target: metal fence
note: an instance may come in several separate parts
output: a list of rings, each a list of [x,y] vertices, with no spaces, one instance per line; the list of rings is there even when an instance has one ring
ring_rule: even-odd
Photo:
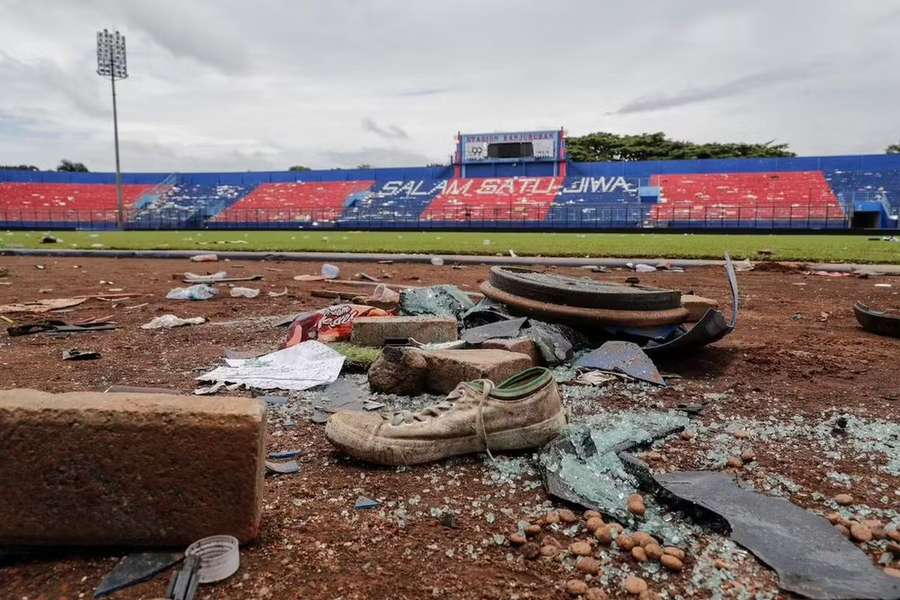
[[[455,206],[441,210],[405,208],[401,206],[338,209],[324,208],[256,209],[250,210],[230,209],[216,215],[208,215],[202,210],[168,209],[131,213],[125,227],[136,230],[199,229],[349,229],[372,230],[395,229],[444,230],[529,230],[682,229],[845,229],[850,227],[850,215],[842,206],[815,204],[802,205],[766,204],[734,206],[719,205],[702,207],[637,203],[605,204],[515,204],[483,206]],[[0,227],[8,229],[115,229],[117,211],[80,211],[65,209],[0,209]]]

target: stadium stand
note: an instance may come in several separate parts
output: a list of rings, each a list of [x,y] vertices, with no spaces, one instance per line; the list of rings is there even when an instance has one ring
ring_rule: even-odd
[[[350,225],[364,225],[386,227],[414,224],[420,220],[422,214],[433,201],[446,187],[447,180],[417,179],[419,180],[392,180],[376,182],[370,191],[361,191],[348,196],[341,222]]]
[[[202,225],[204,221],[214,217],[238,201],[251,191],[252,187],[228,184],[178,183],[164,183],[150,191],[145,196],[153,196],[148,203],[142,205],[135,210],[133,220],[139,227],[151,229],[161,229],[179,227],[194,227]]]
[[[660,200],[651,211],[651,220],[657,225],[698,221],[732,223],[774,222],[781,224],[823,223],[844,218],[844,211],[821,172],[737,173],[667,175],[651,177],[651,185],[660,187]]]
[[[536,223],[543,222],[562,186],[563,177],[524,177],[520,178],[455,178],[448,181],[444,189],[422,213],[423,220],[443,222],[473,222],[484,223],[505,222]]]
[[[296,183],[263,183],[245,197],[211,220],[220,223],[296,223],[300,222],[331,223],[338,221],[343,213],[346,199],[353,194],[369,190],[375,181],[352,181]]]
[[[900,169],[875,170],[837,170],[825,172],[825,178],[836,195],[844,204],[855,201],[878,201],[883,202],[895,212],[900,211]]]
[[[26,183],[0,182],[0,222],[27,224],[34,227],[48,226],[49,224],[82,221],[101,225],[116,222],[117,195],[116,186],[105,184],[45,183]],[[123,186],[123,204],[127,211],[145,193],[153,187],[149,185],[129,184]]]

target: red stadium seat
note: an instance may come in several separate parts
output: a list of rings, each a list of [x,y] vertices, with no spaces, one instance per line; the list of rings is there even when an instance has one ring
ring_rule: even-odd
[[[539,222],[544,220],[563,184],[564,177],[522,177],[520,178],[477,178],[449,180],[445,189],[429,206],[422,214],[421,218],[427,220],[460,222],[477,221],[512,221]]]
[[[259,186],[251,193],[217,216],[213,221],[234,223],[251,222],[333,222],[339,219],[343,211],[346,199],[352,194],[369,190],[375,181],[363,181],[316,182],[300,183],[266,183]]]
[[[117,199],[116,186],[111,184],[57,184],[35,183],[8,183],[0,183],[0,221],[53,223],[82,222],[116,222]],[[123,203],[126,211],[144,194],[154,186],[129,184],[123,186]]]

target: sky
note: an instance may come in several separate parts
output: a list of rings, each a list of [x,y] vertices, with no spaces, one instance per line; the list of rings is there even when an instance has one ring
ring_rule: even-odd
[[[122,170],[163,172],[283,170],[294,164],[312,167],[412,166],[449,161],[456,133],[566,128],[567,133],[665,131],[670,137],[695,141],[787,142],[800,155],[880,153],[900,135],[900,0],[629,0],[514,0],[310,0],[303,2],[264,0],[0,0],[0,164],[33,164],[51,170],[63,158],[85,163],[94,172],[114,169],[110,83],[96,74],[96,30],[117,28],[127,38],[129,78],[117,83]]]

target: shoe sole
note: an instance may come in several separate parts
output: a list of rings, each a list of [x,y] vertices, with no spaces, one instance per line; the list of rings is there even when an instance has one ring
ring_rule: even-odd
[[[331,443],[345,453],[360,460],[390,466],[412,465],[432,462],[453,456],[485,451],[482,438],[478,435],[436,440],[385,438],[365,434],[353,428],[342,426],[329,419],[324,433]],[[555,438],[566,423],[565,411],[561,411],[549,419],[527,426],[488,434],[488,447],[493,451],[508,451],[539,447]]]

